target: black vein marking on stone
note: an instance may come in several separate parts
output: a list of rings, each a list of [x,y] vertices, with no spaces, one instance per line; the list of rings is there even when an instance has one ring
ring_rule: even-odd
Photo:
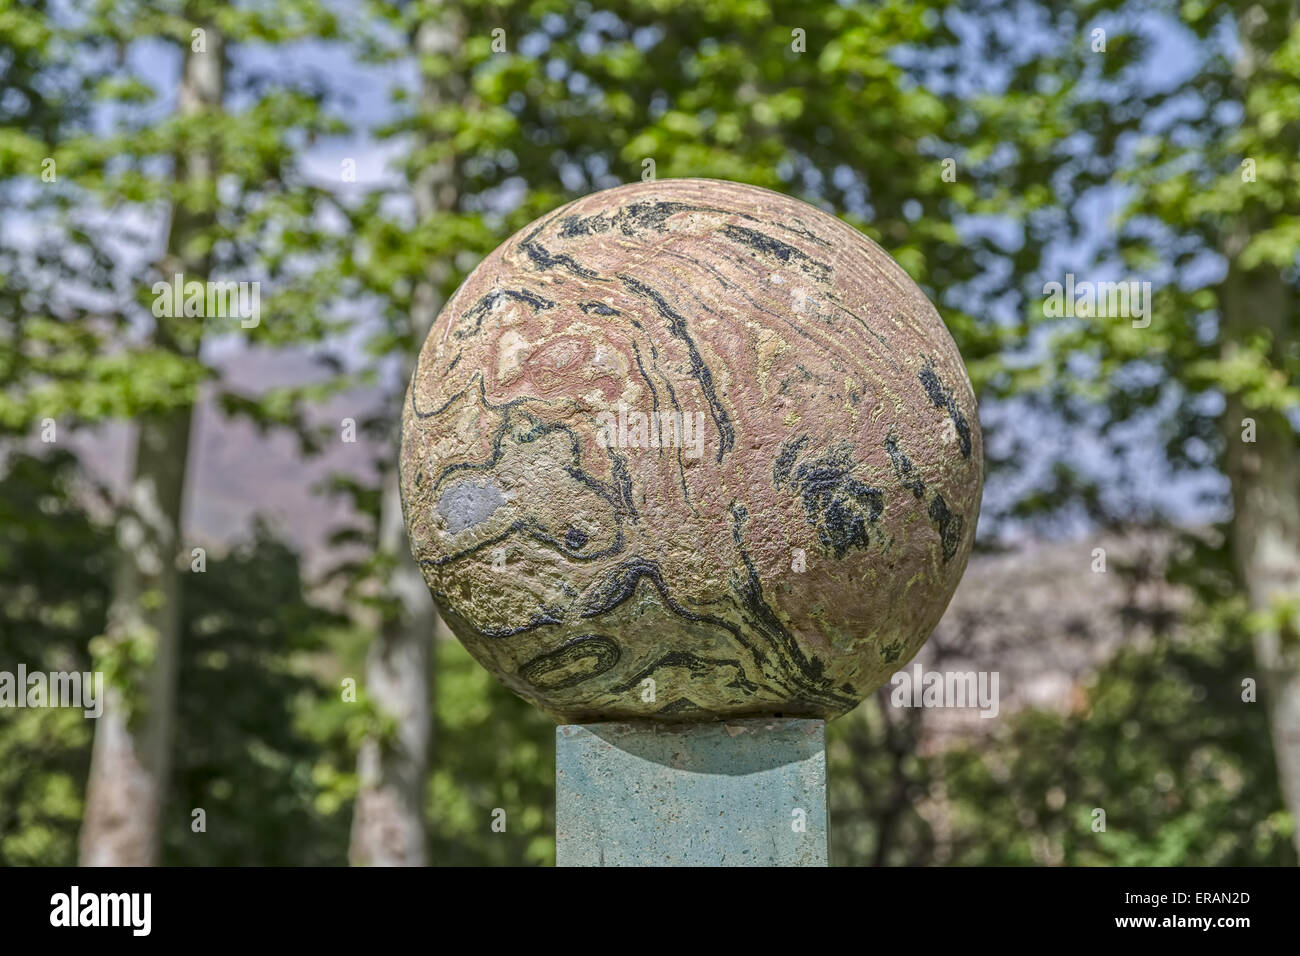
[[[530,620],[528,624],[502,628],[490,628],[486,629],[474,628],[475,633],[484,638],[497,640],[516,636],[545,626],[558,624],[562,623],[562,612],[557,609],[549,608],[544,606],[541,611]]]
[[[456,634],[472,634],[481,638],[495,640],[504,639],[544,627],[562,623],[562,612],[557,609],[545,607],[526,624],[514,627],[482,629],[476,626],[456,610],[455,605],[448,595],[430,587],[430,593],[442,617]]]
[[[571,527],[565,532],[564,542],[567,548],[573,551],[580,551],[586,544],[589,540],[589,536],[583,531],[576,527]]]
[[[641,683],[659,670],[666,667],[683,667],[690,671],[693,677],[699,677],[718,667],[734,667],[738,673],[736,679],[723,686],[752,693],[760,690],[758,686],[745,677],[742,662],[735,658],[717,658],[701,657],[685,651],[673,651],[663,655],[652,662],[624,683],[609,688],[609,693],[624,693],[639,687]]]
[[[895,472],[898,477],[902,487],[911,491],[918,500],[924,496],[926,486],[910,460],[900,448],[896,436],[891,432],[885,440],[885,447]]]
[[[640,374],[646,383],[650,391],[654,419],[661,422],[660,426],[662,430],[662,421],[659,417],[659,406],[658,393],[652,380],[646,371],[638,348],[635,342],[631,342],[634,354],[634,359]],[[658,454],[662,458],[664,451],[663,441],[659,442]],[[680,456],[680,442],[678,449]]]
[[[748,516],[747,509],[733,501],[731,507],[733,540],[748,573],[743,580],[737,581],[733,578],[733,587],[740,596],[743,605],[752,616],[751,624],[777,650],[801,693],[801,699],[840,709],[850,709],[857,704],[856,698],[839,693],[823,674],[823,663],[820,658],[809,658],[803,652],[794,636],[767,603],[763,594],[760,577],[744,546],[742,527]]]
[[[556,216],[552,215],[542,222],[520,242],[519,247],[534,265],[542,272],[555,268],[562,268],[582,278],[603,281],[597,272],[582,266],[566,254],[554,255],[535,240]]]
[[[611,212],[604,212],[585,217],[570,215],[561,220],[560,237],[566,239],[605,233],[617,228],[623,235],[631,237],[643,230],[663,231],[669,218],[677,213],[693,211],[725,212],[719,210],[673,201],[632,202]]]
[[[682,442],[678,444],[675,450],[680,484],[684,499],[693,512],[698,513],[692,500],[685,479]],[[664,383],[673,411],[679,416],[684,415],[679,404],[670,380],[663,374]],[[658,355],[653,343],[650,342],[652,361],[657,361]]]
[[[853,477],[851,473],[856,466],[847,445],[842,445],[820,458],[802,463],[791,471],[792,459],[787,460],[787,447],[783,446],[774,470],[774,484],[778,489],[789,482],[801,496],[808,522],[815,529],[822,544],[831,549],[837,559],[842,559],[852,547],[866,549],[870,543],[869,526],[878,519],[883,510],[883,493]],[[795,456],[807,436],[803,436],[792,451]]]
[[[474,383],[478,384],[480,394],[485,395],[482,382],[482,372],[477,370],[472,377],[470,383],[450,396],[443,404],[436,409],[426,412],[420,410],[417,401],[417,390],[414,386],[409,389],[410,403],[412,414],[418,419],[427,419],[439,415],[466,394]],[[417,355],[412,381],[418,381],[423,355]]]
[[[728,225],[721,230],[727,239],[777,259],[782,262],[794,265],[807,274],[814,275],[821,281],[827,280],[831,273],[830,266],[812,258],[793,246],[759,231],[740,226]]]
[[[424,558],[419,561],[420,567],[437,568],[468,558],[504,542],[521,533],[544,545],[551,547],[560,552],[569,560],[587,562],[618,555],[624,550],[625,540],[621,526],[615,525],[614,540],[608,548],[584,554],[569,547],[567,541],[554,537],[545,526],[531,519],[518,519],[508,525],[498,534],[457,551],[435,558]]]
[[[459,400],[476,385],[480,402],[484,407],[494,411],[500,411],[521,406],[527,403],[533,403],[545,406],[554,404],[551,400],[530,396],[523,396],[498,404],[487,399],[482,369],[473,373],[467,385],[453,394],[438,408],[430,411],[422,411],[418,408],[416,388],[409,388],[411,411],[416,418],[421,420],[439,416]],[[413,382],[418,380],[423,356],[418,354],[412,378]]]
[[[452,372],[461,359],[463,354],[463,350],[457,352],[457,354],[449,364],[446,370],[446,374]]]
[[[571,477],[588,487],[613,506],[618,516],[634,523],[639,522],[639,515],[634,504],[630,477],[623,457],[610,451],[611,485],[607,485],[585,471],[577,464],[567,465],[563,468]],[[570,435],[576,441],[569,429],[564,428]]]
[[[719,448],[716,461],[721,462],[726,452],[730,451],[734,445],[734,431],[726,411],[721,404],[715,390],[711,371],[704,362],[689,332],[685,318],[672,309],[660,293],[630,276],[618,274],[619,279],[630,292],[651,302],[659,314],[667,320],[670,333],[684,343],[687,349],[693,376],[700,386],[719,434]]]
[[[828,299],[834,307],[843,312],[859,324],[870,335],[886,348],[890,348],[888,340],[864,319],[841,303],[837,294],[832,291],[826,293]],[[891,356],[890,361],[894,368],[899,369],[899,365]]]
[[[928,509],[929,516],[938,525],[944,563],[948,562],[957,552],[961,539],[964,520],[961,516],[951,512],[941,494],[936,494]]]
[[[788,681],[796,681],[798,691],[816,697],[821,693],[814,687],[808,687],[808,678],[797,668],[802,655],[783,663],[778,661],[779,674],[772,674],[768,667],[769,657],[750,640],[738,625],[723,618],[695,612],[677,603],[671,596],[657,562],[638,556],[624,561],[610,572],[593,591],[580,615],[584,618],[593,618],[606,614],[633,596],[642,578],[648,578],[658,591],[663,605],[679,617],[692,622],[717,627],[728,632],[737,643],[748,651],[759,671],[772,680],[774,689],[786,697],[790,692]],[[777,622],[775,635],[766,624],[756,629],[774,649],[788,657],[786,644],[793,644],[793,640]],[[856,701],[837,697],[833,701],[834,707],[852,706]],[[752,601],[752,594],[746,593],[743,597]]]
[[[620,658],[620,648],[612,638],[596,634],[576,636],[557,649],[540,655],[520,666],[519,675],[535,688],[542,691],[554,691],[570,688],[601,675],[615,666]]]
[[[604,316],[616,316],[621,314],[618,310],[603,303],[597,302],[580,303],[580,308],[587,314],[594,314]]]
[[[964,458],[969,458],[971,451],[971,432],[968,424],[950,389],[946,388],[939,379],[932,366],[927,363],[919,372],[918,377],[933,404],[937,407],[945,409],[953,422],[958,435],[961,453]]]
[[[700,616],[684,608],[679,608],[669,595],[657,563],[643,557],[635,556],[622,562],[594,587],[584,606],[581,617],[590,618],[605,614],[632,596],[642,576],[649,577],[659,591],[665,603],[681,616],[691,620],[703,620]]]
[[[493,289],[481,297],[461,315],[461,320],[473,320],[473,328],[456,328],[452,334],[456,339],[461,340],[476,335],[481,329],[483,320],[495,307],[498,302],[509,299],[521,302],[529,306],[535,313],[556,307],[557,303],[528,290],[518,289]]]
[[[542,272],[554,268],[563,268],[582,278],[595,280],[600,278],[598,273],[580,265],[568,254],[554,255],[536,242],[524,242],[521,247],[532,261]]]
[[[773,467],[773,477],[774,487],[779,489],[783,483],[789,481],[793,467],[803,447],[810,440],[807,434],[783,443]]]
[[[634,355],[634,360],[642,377],[645,381],[651,393],[652,405],[652,410],[657,414],[659,409],[658,392],[646,371],[638,347],[634,341],[632,344]]]
[[[827,247],[832,245],[831,241],[816,234],[806,227],[801,219],[797,217],[791,217],[791,221],[797,224],[797,228],[786,223],[778,221],[770,221],[769,224],[801,236],[817,244]]]

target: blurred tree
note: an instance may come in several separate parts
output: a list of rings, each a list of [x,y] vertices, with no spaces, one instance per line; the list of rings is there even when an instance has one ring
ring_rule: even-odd
[[[0,3],[0,88],[6,92],[0,99],[0,207],[6,214],[0,230],[0,385],[10,386],[19,365],[21,328],[9,317],[19,315],[24,296],[39,292],[40,275],[17,234],[20,227],[18,212],[33,202],[40,178],[58,175],[47,146],[85,121],[91,96],[91,81],[78,66],[73,48],[50,15],[46,0]],[[18,412],[18,397],[8,389],[0,390],[0,433],[24,429],[31,423]]]
[[[918,805],[930,798],[939,776],[931,757],[920,753],[922,723],[920,709],[903,709],[890,706],[888,685],[841,719],[830,724],[827,731],[828,797],[831,823],[831,865],[922,865],[934,862],[935,837],[928,821],[918,813]]]
[[[87,643],[103,628],[110,591],[109,576],[113,544],[111,530],[92,520],[86,507],[107,507],[101,492],[85,485],[74,457],[64,450],[39,457],[23,453],[10,454],[0,478],[0,671],[15,676],[21,663],[29,672],[90,671]],[[26,708],[0,707],[0,865],[38,865],[74,862],[83,803],[82,794],[89,763],[92,724],[79,708]]]
[[[1130,866],[1295,864],[1297,856],[1287,840],[1291,826],[1279,804],[1265,712],[1241,705],[1239,676],[1250,671],[1250,648],[1245,639],[1225,642],[1213,636],[1182,644],[1166,637],[1150,649],[1125,649],[1098,674],[1081,709],[1064,715],[1033,710],[1016,715],[981,745],[959,747],[941,757],[951,824],[952,863],[976,865],[1117,865]]]
[[[344,705],[315,658],[327,650],[340,620],[306,601],[296,556],[260,526],[226,556],[210,558],[207,571],[188,580],[184,610],[176,761],[168,802],[176,808],[163,835],[162,862],[179,865],[329,865],[344,861],[347,838],[346,798],[338,799],[339,782],[328,771],[356,749],[342,732]],[[0,490],[0,672],[90,671],[89,643],[103,628],[110,600],[115,547],[108,494],[87,484],[74,457],[62,449],[40,457],[14,452],[4,464]],[[0,708],[0,865],[74,865],[95,723],[76,707],[4,708]]]
[[[380,713],[392,721],[395,729],[385,739],[371,733],[362,743],[358,759],[359,786],[349,858],[356,865],[425,865],[424,797],[432,737],[433,653],[436,613],[407,543],[395,456],[380,462],[381,488],[374,528],[374,560],[369,564],[380,625],[367,662],[366,689]],[[381,59],[409,56],[417,62],[418,88],[408,111],[385,131],[387,136],[410,135],[412,144],[403,169],[412,222],[411,234],[387,233],[386,238],[417,249],[423,232],[439,226],[441,217],[455,209],[458,198],[457,168],[451,154],[433,154],[438,111],[463,96],[464,79],[437,66],[463,42],[463,23],[452,5],[436,3],[376,7],[379,17],[397,29],[406,42],[376,55]],[[396,348],[401,358],[397,388],[385,404],[379,429],[385,449],[397,447],[403,389],[413,370],[415,356],[439,312],[452,269],[444,249],[431,255],[402,258],[409,271],[388,261],[360,258],[354,266],[365,290],[385,302],[380,338]],[[374,237],[361,223],[370,221],[377,209],[367,203],[362,219],[353,218],[363,243]],[[393,281],[403,290],[394,295]]]
[[[498,683],[456,641],[439,641],[437,708],[438,757],[431,779],[427,809],[430,826],[430,856],[437,865],[554,865],[555,729],[553,722]]]
[[[1138,451],[1135,424],[1163,438],[1163,462],[1172,471],[1218,475],[1236,581],[1252,612],[1241,624],[1250,631],[1284,799],[1294,819],[1300,819],[1300,291],[1300,15],[1288,0],[1243,4],[1094,0],[1077,4],[988,4],[993,19],[1016,17],[1025,26],[1006,35],[1045,34],[1045,44],[1021,43],[1011,51],[1006,90],[980,104],[981,138],[1004,144],[985,178],[992,198],[1017,215],[1025,244],[1038,258],[1010,280],[1033,305],[1029,378],[1044,383],[1039,393],[1079,429],[1097,428],[1108,461],[1126,463]],[[1066,271],[1090,279],[1148,280],[1155,291],[1146,315],[1048,314],[1034,286],[1046,279],[1062,282]],[[1169,510],[1158,489],[1141,505],[1131,484],[1093,502],[1089,510],[1102,521],[1168,521]],[[1093,485],[1083,462],[1074,456],[1057,467],[1061,479],[1042,504],[1057,509],[1078,501]],[[1184,65],[1158,59],[1160,46],[1176,41],[1186,53]],[[1051,186],[1048,195],[1012,199],[1034,184]],[[1097,209],[1117,213],[1098,225]]]
[[[891,708],[888,687],[828,730],[833,862],[837,865],[1231,865],[1294,864],[1289,818],[1279,801],[1265,711],[1242,702],[1243,679],[1251,673],[1251,648],[1243,627],[1246,605],[1235,586],[1229,561],[1210,536],[1165,567],[1143,561],[1114,562],[1108,572],[1123,579],[1119,625],[1125,632],[1120,651],[1056,708],[1004,711],[1002,718],[943,747],[926,731],[921,709]],[[1154,583],[1154,574],[1175,584],[1191,603],[1175,608],[1138,596]],[[928,648],[930,670],[946,669],[948,648]]]
[[[310,309],[329,289],[295,288],[296,258],[319,248],[320,227],[312,220],[319,194],[296,177],[292,167],[305,136],[340,129],[321,109],[319,90],[264,84],[255,70],[229,72],[227,42],[286,43],[303,36],[330,36],[333,21],[316,2],[286,0],[253,11],[210,2],[105,3],[32,22],[17,38],[49,36],[65,62],[50,63],[93,85],[97,98],[76,128],[34,125],[9,143],[18,145],[4,172],[28,178],[33,237],[26,249],[8,260],[27,291],[11,298],[16,310],[5,314],[4,401],[0,415],[10,428],[28,430],[49,418],[67,426],[108,418],[127,418],[138,426],[137,446],[116,535],[121,552],[105,634],[91,649],[111,685],[92,763],[81,857],[88,863],[151,863],[157,856],[173,726],[181,621],[181,519],[192,411],[200,384],[212,375],[201,350],[202,338],[252,326],[254,337],[277,344],[317,338],[328,325]],[[180,275],[186,283],[218,277],[277,284],[256,316],[217,311],[211,294],[169,303],[154,285]],[[252,415],[261,425],[298,424],[294,394],[272,393],[252,399],[227,392],[221,396],[228,410]],[[181,63],[173,104],[146,80],[149,44],[169,48]],[[155,233],[163,212],[171,217],[161,249]],[[225,111],[227,97],[248,94],[237,111]]]
[[[157,862],[171,765],[181,633],[181,579],[177,561],[183,538],[182,510],[194,400],[193,394],[169,407],[152,410],[139,417],[136,453],[124,509],[118,523],[119,560],[105,635],[94,650],[109,680],[105,711],[97,724],[81,841],[81,863],[88,865],[149,865]],[[175,148],[174,183],[183,188],[174,193],[162,275],[178,273],[186,278],[211,275],[213,260],[204,232],[214,226],[218,179],[215,140],[182,141]],[[222,110],[225,93],[225,37],[207,17],[197,20],[195,39],[183,53],[176,114],[180,123],[203,124]],[[174,301],[170,309],[159,311],[149,346],[180,363],[198,363],[203,323],[190,321]]]
[[[310,662],[330,647],[329,636],[343,621],[305,601],[297,556],[261,525],[226,556],[209,560],[206,572],[190,579],[186,592],[180,682],[184,690],[179,706],[173,800],[178,812],[169,814],[162,861],[176,865],[337,865],[345,859],[348,823],[341,807],[327,798],[324,779],[314,772],[322,751],[330,746],[312,727],[321,721],[315,712],[332,707],[340,696]]]

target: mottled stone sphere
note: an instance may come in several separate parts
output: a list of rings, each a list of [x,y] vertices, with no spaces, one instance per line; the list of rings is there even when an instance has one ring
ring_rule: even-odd
[[[689,721],[778,715],[831,718],[845,713],[910,660],[938,622],[963,572],[973,540],[982,486],[982,443],[974,395],[958,351],[936,310],[895,260],[862,234],[814,206],[762,189],[718,180],[671,180],[622,186],[574,201],[524,228],[484,259],[447,303],[422,348],[404,407],[399,477],[412,550],[444,619],[475,658],[515,692],[561,722],[642,719]]]

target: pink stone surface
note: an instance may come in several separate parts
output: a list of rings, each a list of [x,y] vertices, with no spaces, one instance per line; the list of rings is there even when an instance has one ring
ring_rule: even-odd
[[[404,411],[400,476],[412,549],[444,618],[473,655],[508,686],[561,722],[646,718],[680,721],[768,715],[834,717],[847,711],[911,659],[939,620],[963,572],[973,540],[982,486],[982,442],[974,396],[958,351],[932,304],[886,252],[848,225],[808,204],[756,187],[709,180],[669,180],[618,187],[570,203],[521,230],[484,260],[448,302],[422,348]]]

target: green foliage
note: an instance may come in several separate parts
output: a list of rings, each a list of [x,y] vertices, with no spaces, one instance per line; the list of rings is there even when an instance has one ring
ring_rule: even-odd
[[[1296,857],[1289,840],[1291,821],[1280,805],[1265,712],[1261,704],[1242,701],[1242,678],[1252,672],[1249,643],[1235,630],[1179,643],[1164,637],[1149,649],[1125,649],[1098,674],[1079,710],[1065,716],[1034,711],[1017,716],[983,748],[961,748],[945,755],[943,765],[948,797],[954,804],[953,863],[987,865],[1045,864],[1154,866],[1295,865]],[[1094,809],[1105,810],[1105,832],[1093,832]]]
[[[310,665],[333,641],[338,619],[305,601],[296,556],[261,527],[226,557],[209,558],[206,572],[187,575],[175,771],[169,799],[164,862],[184,865],[327,864],[345,860],[350,808],[332,795],[327,758],[354,759],[333,709],[339,693]],[[15,453],[9,457],[0,486],[0,671],[91,670],[90,639],[103,629],[112,563],[112,531],[87,512],[75,457],[61,450],[43,458]],[[0,709],[0,865],[74,865],[94,721],[75,708]],[[206,810],[206,833],[192,833],[190,812],[198,806]]]
[[[208,556],[206,570],[185,575],[184,623],[175,760],[164,837],[164,863],[174,865],[338,865],[346,860],[355,778],[355,750],[372,725],[364,701],[344,702],[340,680],[359,673],[366,636],[306,599],[296,556],[261,525],[226,556]],[[438,644],[437,740],[430,785],[431,859],[441,865],[545,864],[554,862],[554,725],[493,680],[457,643]],[[89,644],[104,624],[112,559],[112,531],[88,513],[79,497],[85,492],[75,457],[60,450],[45,458],[13,454],[0,481],[0,671],[90,670]],[[0,709],[0,865],[74,865],[94,723],[77,709]],[[506,832],[492,832],[492,809],[507,809]],[[204,809],[206,831],[193,831],[195,808]]]
[[[1156,425],[1166,462],[1173,470],[1226,470],[1224,428],[1239,431],[1241,414],[1252,414],[1289,455],[1300,451],[1300,438],[1283,416],[1300,408],[1300,318],[1297,271],[1300,255],[1300,112],[1300,28],[1290,4],[1092,1],[1069,5],[1035,4],[1047,41],[1016,50],[1007,89],[978,103],[979,136],[1002,144],[1006,162],[988,181],[998,187],[984,207],[1013,217],[1026,236],[1010,285],[1018,286],[1035,352],[1027,354],[1016,387],[1031,389],[1071,422],[1097,421],[1108,458],[1121,461],[1132,438],[1126,424]],[[1151,326],[1137,329],[1126,318],[1060,319],[1043,315],[1042,282],[1061,281],[1068,270],[1085,279],[1125,278],[1152,283]],[[1192,62],[1161,71],[1158,52],[1173,39],[1183,44]],[[1249,294],[1282,283],[1279,301],[1246,301]],[[1049,510],[1076,499],[1065,493],[1040,501],[1036,510]],[[1106,29],[1106,52],[1095,52],[1088,41],[1094,29]],[[1220,421],[1225,399],[1241,411],[1232,421]],[[1015,195],[1034,183],[1051,185],[1050,190]],[[1112,506],[1109,519],[1132,517]]]
[[[555,724],[503,687],[468,655],[459,642],[443,641],[437,645],[436,720],[434,738],[434,763],[429,786],[430,858],[435,865],[554,865],[554,834]],[[492,830],[494,809],[506,810],[504,833]]]
[[[331,631],[341,622],[305,600],[296,555],[261,526],[251,538],[225,557],[208,560],[206,571],[186,577],[175,774],[165,839],[164,862],[179,865],[329,865],[345,861],[349,819],[341,806],[320,798],[322,779],[312,772],[328,740],[314,739],[311,711],[339,695],[308,667],[313,655],[326,651]],[[206,832],[193,832],[191,812],[197,807],[206,811]]]
[[[30,95],[27,115],[11,118],[0,132],[0,191],[32,235],[24,242],[0,241],[0,433],[28,431],[46,416],[73,424],[158,414],[194,404],[200,386],[217,378],[198,348],[202,339],[236,334],[271,348],[315,343],[341,327],[329,310],[336,290],[324,261],[336,236],[322,223],[335,202],[330,192],[308,182],[298,164],[305,143],[347,131],[316,84],[287,75],[267,84],[252,70],[241,69],[244,54],[272,44],[287,50],[308,38],[327,41],[336,34],[334,17],[316,0],[281,0],[252,10],[211,2],[98,3],[56,19],[39,3],[0,6],[18,28],[0,56],[17,89],[69,88],[56,98]],[[225,57],[229,102],[218,107],[165,113],[175,89],[153,89],[139,71],[139,58],[104,56],[105,47],[163,41],[174,64],[198,40],[195,29],[210,31],[213,57]],[[259,323],[245,330],[233,317],[157,316],[154,286],[180,272],[188,280],[261,282]],[[353,383],[344,375],[250,397],[218,386],[218,397],[230,413],[246,415],[257,424],[298,430],[310,448],[313,436],[302,415],[306,403],[322,400]],[[176,248],[157,249],[159,227],[166,234],[168,209]],[[188,167],[197,154],[211,165],[201,176]],[[54,160],[55,179],[42,179],[45,158]],[[153,325],[154,335],[141,337],[141,325]]]
[[[1244,699],[1244,679],[1256,675],[1241,599],[1215,593],[1230,577],[1221,554],[1202,545],[1168,575],[1201,596],[1184,614],[1185,628],[1172,633],[1165,618],[1153,617],[1151,637],[1125,645],[1063,708],[1005,713],[991,733],[939,751],[919,748],[920,710],[890,708],[887,687],[828,730],[833,861],[837,865],[1096,865],[1161,866],[1295,865],[1290,818],[1280,800],[1265,705]],[[1104,811],[1105,831],[1093,830],[1096,809]]]
[[[919,754],[920,711],[890,707],[887,686],[827,728],[828,797],[831,826],[831,863],[837,866],[922,865],[933,862],[935,840],[927,819],[918,813],[918,805],[929,795],[937,777],[934,756]]]
[[[88,642],[102,628],[107,601],[111,535],[90,519],[74,492],[80,485],[75,459],[64,451],[41,458],[25,454],[11,454],[0,478],[0,670],[14,675],[21,663],[31,672],[58,670],[89,671]],[[21,709],[0,707],[0,865],[74,863],[93,723],[79,710],[51,708]]]

